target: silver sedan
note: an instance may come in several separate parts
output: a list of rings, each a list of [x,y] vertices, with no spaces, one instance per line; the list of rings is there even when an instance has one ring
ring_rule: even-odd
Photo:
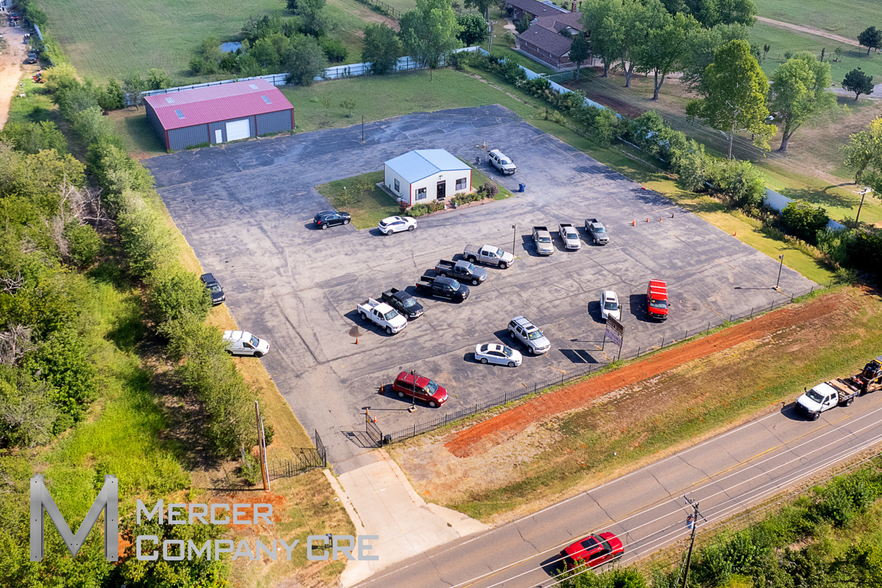
[[[475,359],[484,364],[492,364],[505,365],[509,367],[516,367],[520,365],[522,361],[522,357],[521,353],[506,346],[499,344],[488,343],[490,344],[477,344],[475,351]]]

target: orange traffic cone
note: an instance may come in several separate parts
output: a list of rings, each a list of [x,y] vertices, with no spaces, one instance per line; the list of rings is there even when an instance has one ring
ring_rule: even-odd
[[[662,217],[659,217],[659,222],[662,222]]]
[[[646,221],[648,224],[649,220],[649,217],[647,217]]]
[[[632,219],[632,226],[636,226],[636,219]]]
[[[674,214],[672,211],[671,218],[674,218]]]

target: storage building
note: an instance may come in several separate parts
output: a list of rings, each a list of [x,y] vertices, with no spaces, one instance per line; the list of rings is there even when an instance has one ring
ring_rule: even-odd
[[[435,199],[442,200],[457,193],[471,191],[471,167],[444,150],[436,149],[415,150],[385,162],[384,184],[399,200],[409,206],[417,204],[426,204]]]
[[[154,95],[145,98],[147,118],[168,150],[175,151],[202,144],[217,144],[281,131],[292,130],[295,124],[293,106],[275,86],[262,79],[245,81]]]

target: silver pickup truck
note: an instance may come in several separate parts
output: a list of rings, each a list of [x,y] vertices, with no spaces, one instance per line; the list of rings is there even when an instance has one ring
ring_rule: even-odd
[[[480,246],[469,244],[464,249],[463,257],[468,261],[472,263],[480,262],[484,264],[497,266],[502,269],[508,268],[514,260],[514,255],[499,248],[491,245],[486,245]]]

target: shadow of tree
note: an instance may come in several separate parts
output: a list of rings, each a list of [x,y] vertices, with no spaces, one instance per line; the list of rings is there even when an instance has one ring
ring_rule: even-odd
[[[860,196],[856,194],[846,193],[839,191],[833,191],[840,187],[830,185],[821,190],[816,190],[800,188],[788,188],[780,191],[781,194],[790,199],[809,203],[818,206],[824,206],[844,208],[856,208],[860,200]]]

